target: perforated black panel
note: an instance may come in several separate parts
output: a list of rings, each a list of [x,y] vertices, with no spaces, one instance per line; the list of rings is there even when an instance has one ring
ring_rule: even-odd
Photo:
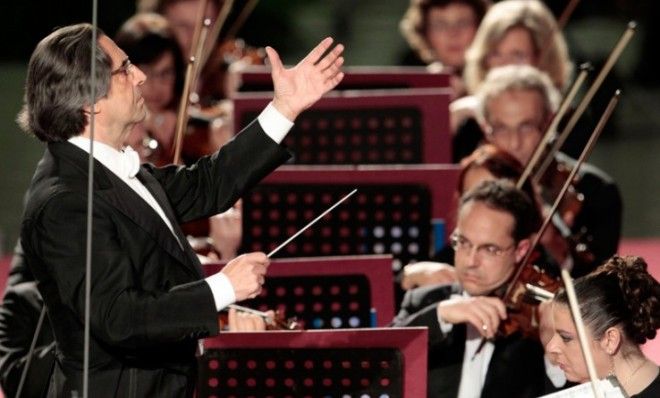
[[[391,253],[395,259],[393,266],[397,272],[403,264],[426,258],[429,254],[431,207],[430,193],[425,186],[393,184],[389,185],[361,185],[357,193],[277,253],[274,257],[299,257]],[[352,190],[354,186],[342,185],[291,184],[264,184],[257,187],[243,199],[243,250],[269,252]]]
[[[373,322],[371,314],[371,289],[366,275],[324,275],[317,276],[268,277],[261,293],[257,298],[245,301],[244,305],[264,311],[275,309],[279,310],[289,318],[295,318],[306,329],[318,329],[371,327]]]
[[[198,396],[206,398],[287,397],[317,397],[393,398],[402,396],[403,380],[403,356],[397,349],[383,348],[284,349],[280,348],[256,349],[244,349],[228,348],[207,350],[204,356],[200,358],[200,380],[198,386]]]
[[[292,151],[295,157],[291,163],[306,165],[353,164],[411,164],[424,163],[423,154],[423,135],[420,110],[412,107],[402,107],[400,108],[389,108],[342,110],[308,110],[299,116],[291,132],[287,136],[284,142]],[[240,125],[244,126],[259,115],[251,112],[244,115]]]

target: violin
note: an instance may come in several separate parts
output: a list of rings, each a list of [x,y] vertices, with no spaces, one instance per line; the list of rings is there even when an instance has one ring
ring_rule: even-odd
[[[506,336],[519,332],[525,337],[531,337],[538,338],[539,328],[539,322],[538,305],[542,302],[552,298],[557,291],[562,287],[560,279],[552,276],[536,265],[527,264],[523,266],[519,276],[514,280],[510,282],[511,293],[506,303],[508,317],[500,323],[499,330],[500,334]]]
[[[548,172],[542,177],[540,187],[542,197],[545,203],[551,203],[553,199],[557,197],[561,189],[562,185],[568,177],[573,167],[564,161],[554,159]],[[562,219],[569,228],[573,227],[575,219],[581,210],[584,199],[584,195],[575,188],[579,183],[579,177],[575,177],[571,182],[564,198],[560,204],[558,211]]]
[[[502,299],[507,308],[508,318],[499,325],[498,334],[506,337],[518,331],[527,336],[538,336],[538,306],[539,302],[538,295],[550,295],[561,286],[559,281],[549,277],[532,265],[531,259],[534,249],[539,244],[540,238],[548,227],[554,214],[563,200],[579,169],[590,153],[619,100],[620,92],[617,90],[597,124],[579,158],[567,177],[541,227],[535,236],[531,246],[507,287]],[[536,300],[530,300],[530,298],[537,294]]]
[[[236,309],[237,311],[255,315],[262,318],[265,322],[266,331],[279,330],[303,330],[303,326],[295,317],[286,319],[283,311],[277,310],[274,312],[274,316],[272,316],[267,313],[243,306],[232,304],[218,314],[218,321],[220,330],[229,330],[230,327],[229,322],[228,309]]]
[[[234,130],[232,118],[232,108],[233,104],[227,100],[218,102],[214,105],[203,108],[190,106],[189,111],[189,117],[187,126],[183,134],[183,142],[181,152],[182,161],[186,164],[191,164],[203,156],[211,154],[215,152],[230,140],[233,136]]]
[[[209,106],[220,100],[232,97],[238,90],[238,83],[235,77],[235,72],[247,66],[254,65],[265,65],[267,56],[264,48],[248,46],[243,39],[226,40],[218,44],[211,53],[210,57],[201,72],[197,86],[191,96],[193,103],[197,103],[203,107]]]
[[[228,141],[234,133],[230,117],[232,113],[227,103],[217,101],[228,97],[237,90],[237,85],[230,82],[229,66],[241,63],[263,63],[267,55],[263,48],[257,49],[246,46],[243,40],[233,38],[236,31],[257,3],[253,1],[248,2],[227,36],[233,39],[224,40],[218,45],[214,44],[233,4],[233,0],[228,0],[223,5],[211,32],[210,20],[205,19],[196,25],[190,60],[186,70],[186,77],[179,109],[173,156],[174,163],[179,163],[183,157],[184,163],[189,163],[205,155],[213,153]]]

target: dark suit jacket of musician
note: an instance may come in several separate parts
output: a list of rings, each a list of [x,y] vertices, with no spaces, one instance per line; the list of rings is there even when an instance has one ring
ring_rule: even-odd
[[[571,228],[574,236],[579,237],[579,241],[586,244],[587,248],[595,257],[594,261],[587,263],[580,261],[580,256],[573,253],[575,262],[570,275],[575,278],[588,274],[612,256],[617,253],[622,228],[623,206],[622,199],[617,185],[611,177],[595,166],[584,162],[577,174],[579,179],[576,185],[577,191],[584,195],[584,200]],[[563,162],[571,166],[575,165],[575,160],[562,153],[558,153],[556,157],[559,162]]]
[[[217,314],[210,287],[203,279],[200,263],[178,227],[179,223],[209,216],[226,210],[247,190],[289,157],[288,152],[266,135],[256,120],[232,141],[212,156],[205,157],[190,168],[171,166],[160,168],[143,165],[137,176],[157,200],[172,224],[183,249],[158,214],[128,186],[96,160],[94,169],[92,274],[91,291],[90,397],[177,397],[192,396],[196,374],[195,351],[198,339],[218,333]],[[49,396],[70,397],[73,390],[82,391],[83,338],[87,169],[87,153],[67,142],[49,144],[32,180],[21,230],[21,238],[27,263],[33,273],[46,306],[57,345],[57,359],[50,386]]]
[[[459,293],[461,289],[458,285],[433,285],[410,290],[404,298],[401,309],[395,318],[392,326],[427,326],[429,331],[428,354],[428,397],[453,398],[457,397],[460,384],[466,336],[466,324],[456,324],[446,336],[440,328],[437,316],[436,307],[439,302],[450,298],[452,293]],[[511,398],[536,397],[544,393],[546,380],[542,346],[538,341],[520,338],[517,334],[509,337],[495,339],[495,347],[488,368],[481,397],[506,397]]]

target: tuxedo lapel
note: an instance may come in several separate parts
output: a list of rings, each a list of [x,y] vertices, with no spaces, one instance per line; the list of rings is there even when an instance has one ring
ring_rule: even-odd
[[[203,278],[203,272],[196,254],[186,242],[187,240],[182,231],[179,225],[179,222],[175,215],[168,198],[160,183],[149,173],[142,167],[141,167],[137,175],[138,178],[154,197],[163,210],[170,222],[177,237],[181,243],[182,247],[199,276]]]
[[[119,179],[113,175],[108,177],[113,181],[113,189],[108,189],[96,191],[96,195],[105,200],[138,225],[146,232],[151,235],[158,244],[181,263],[186,265],[187,268],[196,268],[191,266],[189,258],[167,226],[154,209],[150,206],[136,193]]]
[[[147,233],[167,252],[179,262],[190,272],[198,278],[203,276],[199,262],[187,243],[180,230],[169,205],[161,188],[159,193],[152,187],[147,186],[169,219],[177,236],[181,241],[181,245],[155,210],[150,206],[131,188],[118,177],[99,162],[94,161],[94,190],[95,196],[111,205],[126,216]],[[50,150],[56,158],[60,158],[69,162],[78,170],[74,174],[87,176],[87,153],[69,143],[57,143],[49,145]],[[152,182],[148,185],[158,185],[158,181],[151,177]],[[148,175],[141,167],[140,175]]]

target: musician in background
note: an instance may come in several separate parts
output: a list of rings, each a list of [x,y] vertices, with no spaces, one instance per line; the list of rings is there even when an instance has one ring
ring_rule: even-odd
[[[575,280],[575,289],[581,315],[585,325],[589,345],[591,349],[598,379],[614,375],[628,395],[635,398],[660,398],[660,376],[658,366],[645,356],[639,347],[647,341],[654,338],[660,325],[660,284],[648,272],[646,263],[641,257],[629,256],[624,257],[614,256],[592,273]],[[568,380],[581,383],[589,381],[586,364],[568,304],[568,299],[565,291],[560,291],[551,303],[551,313],[554,333],[544,349],[564,371]]]
[[[526,194],[505,180],[484,182],[461,197],[456,228],[451,239],[455,252],[455,264],[458,284],[428,286],[408,291],[404,299],[401,310],[393,322],[393,326],[427,326],[429,330],[428,365],[428,397],[537,397],[544,392],[546,382],[543,350],[540,341],[515,333],[507,337],[494,338],[499,325],[507,316],[505,303],[493,294],[505,290],[518,264],[530,248],[532,235],[539,229],[540,217],[537,207]],[[477,353],[482,337],[492,339]]]
[[[496,67],[514,64],[532,65],[548,74],[557,89],[563,91],[569,83],[573,67],[568,55],[567,45],[554,17],[549,9],[539,0],[504,0],[493,5],[486,14],[466,55],[466,61],[463,75],[468,95],[450,104],[450,126],[453,133],[453,157],[456,162],[471,153],[483,138],[483,132],[477,122],[478,101],[474,96],[485,78],[489,70]]]
[[[242,40],[232,40],[228,42],[216,41],[216,38],[209,35],[205,44],[205,50],[209,55],[202,67],[197,83],[197,87],[192,88],[192,102],[200,105],[205,108],[215,105],[220,100],[231,97],[236,88],[236,84],[228,72],[232,64],[255,56],[261,64],[265,59],[265,53],[262,48],[249,52]],[[198,19],[198,9],[201,0],[137,0],[137,6],[138,12],[154,12],[163,15],[167,20],[181,49],[186,64],[193,51],[195,26],[202,23]],[[224,0],[208,0],[204,17],[211,20],[210,33],[214,30],[218,15],[224,4]],[[235,2],[238,7],[242,6],[244,2]]]
[[[151,12],[163,15],[167,20],[180,47],[181,53],[186,58],[190,55],[193,44],[192,42],[196,25],[198,24],[197,17],[198,8],[201,0],[137,0],[137,12]],[[225,0],[208,0],[204,17],[211,19],[211,23],[214,24],[224,1]]]
[[[126,143],[136,150],[144,162],[151,162],[159,167],[172,162],[174,137],[177,116],[176,112],[183,86],[184,68],[180,49],[170,29],[169,23],[163,16],[153,13],[141,13],[133,16],[122,25],[115,36],[115,41],[119,47],[123,49],[135,65],[144,72],[147,78],[141,89],[148,115],[143,122],[136,124]]]
[[[430,71],[451,73],[451,83],[454,93],[453,98],[459,98],[465,94],[465,88],[462,78],[463,68],[465,64],[465,52],[472,42],[480,23],[490,4],[490,0],[410,0],[410,4],[400,23],[400,29],[411,49],[403,63],[407,65],[428,65]]]
[[[483,129],[489,142],[513,155],[522,165],[527,165],[543,134],[558,106],[559,94],[548,76],[534,67],[523,65],[512,65],[494,69],[488,75],[476,94],[480,104],[479,113]],[[554,226],[541,242],[559,264],[571,270],[571,275],[575,277],[587,274],[617,251],[622,228],[622,200],[616,183],[605,173],[591,164],[584,163],[578,172],[571,201],[574,206],[561,207],[559,213],[563,222],[555,218]],[[547,204],[551,204],[565,179],[564,175],[575,164],[575,160],[560,152],[555,155],[554,163],[540,180],[540,190]]]

